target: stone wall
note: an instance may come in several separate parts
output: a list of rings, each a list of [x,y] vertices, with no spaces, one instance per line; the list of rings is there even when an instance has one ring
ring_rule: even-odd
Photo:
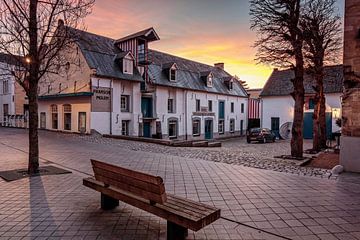
[[[356,136],[360,137],[360,0],[345,0],[345,14],[344,37],[344,52],[345,78],[342,111],[343,121],[342,134],[348,136]]]

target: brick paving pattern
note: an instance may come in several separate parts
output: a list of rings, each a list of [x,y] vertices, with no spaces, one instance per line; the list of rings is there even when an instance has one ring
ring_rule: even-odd
[[[117,209],[110,211],[102,211],[99,207],[99,193],[82,186],[82,178],[92,173],[89,159],[93,158],[162,176],[165,182],[167,191],[194,200],[214,205],[222,209],[222,219],[196,233],[190,231],[189,239],[360,239],[360,183],[358,175],[352,175],[349,181],[344,178],[337,181],[246,167],[237,165],[220,163],[194,158],[177,156],[166,152],[161,153],[127,148],[105,142],[85,141],[79,136],[42,132],[40,136],[41,165],[52,164],[72,170],[73,174],[36,177],[7,183],[0,179],[0,192],[2,196],[0,203],[0,239],[158,239],[166,239],[166,221],[123,203]],[[0,128],[0,153],[1,170],[6,170],[26,167],[27,136],[25,130]]]

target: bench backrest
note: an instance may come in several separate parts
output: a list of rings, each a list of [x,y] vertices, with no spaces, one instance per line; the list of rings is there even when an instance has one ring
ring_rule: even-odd
[[[150,203],[164,203],[166,200],[166,196],[165,187],[163,181],[161,177],[148,174],[132,170],[95,160],[91,159],[91,161],[95,176],[95,179],[107,185],[110,185],[122,190],[126,191],[134,195],[150,200]]]

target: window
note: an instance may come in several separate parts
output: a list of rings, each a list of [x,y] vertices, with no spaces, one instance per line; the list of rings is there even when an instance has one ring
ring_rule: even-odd
[[[9,115],[9,105],[7,104],[3,104],[3,116],[5,116]]]
[[[310,109],[314,109],[315,103],[314,99],[310,98],[309,100],[308,107]]]
[[[128,74],[133,74],[133,60],[130,58],[125,57],[123,60],[123,73]]]
[[[232,79],[229,83],[229,90],[233,90],[233,82]]]
[[[86,112],[79,112],[78,119],[78,129],[80,133],[85,133],[86,131]]]
[[[3,83],[3,94],[8,94],[9,92],[9,81],[8,80],[4,80]]]
[[[121,95],[121,112],[129,112],[130,107],[129,106],[129,96],[127,95]]]
[[[244,120],[241,120],[240,123],[240,134],[242,137],[243,133],[243,126]]]
[[[200,100],[198,99],[196,99],[196,112],[200,112]]]
[[[52,129],[58,129],[58,110],[57,105],[51,105],[52,121]]]
[[[244,113],[244,103],[241,103],[241,113]]]
[[[219,120],[218,125],[218,133],[220,134],[224,134],[224,120]]]
[[[175,112],[174,109],[174,99],[168,99],[168,113],[174,113]]]
[[[45,112],[41,112],[40,115],[40,127],[41,129],[45,129],[46,127],[46,114]]]
[[[176,81],[176,69],[172,68],[171,68],[169,72],[170,76],[169,77],[170,81]]]
[[[212,110],[212,100],[208,100],[208,111],[211,112],[212,112],[213,108]]]
[[[219,101],[219,119],[225,119],[225,102],[223,101]]]
[[[234,113],[234,104],[235,103],[231,102],[231,113]]]
[[[169,138],[177,138],[177,121],[175,120],[170,120],[168,126],[168,132]]]
[[[138,54],[138,62],[142,62],[145,61],[145,43],[144,41],[139,39],[138,50],[137,48],[138,52],[137,50]]]
[[[199,119],[194,119],[193,122],[193,136],[200,136],[201,128],[201,120]]]
[[[213,85],[213,77],[211,74],[208,76],[207,83],[207,87],[212,87]]]
[[[64,106],[63,104],[64,118],[64,130],[71,130],[71,105],[67,104],[65,104]]]
[[[229,128],[230,126],[230,131],[232,134],[235,130],[235,119],[230,119],[230,123]]]
[[[122,123],[122,135],[127,136],[129,135],[129,121],[125,120],[123,120]]]

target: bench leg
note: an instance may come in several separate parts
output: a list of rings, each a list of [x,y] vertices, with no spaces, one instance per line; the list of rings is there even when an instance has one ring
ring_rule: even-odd
[[[188,229],[179,225],[176,224],[169,221],[167,221],[167,240],[184,240],[188,235]]]
[[[118,205],[119,207],[119,200],[113,198],[106,195],[102,193],[101,194],[101,208],[105,210],[110,210],[116,208]]]

